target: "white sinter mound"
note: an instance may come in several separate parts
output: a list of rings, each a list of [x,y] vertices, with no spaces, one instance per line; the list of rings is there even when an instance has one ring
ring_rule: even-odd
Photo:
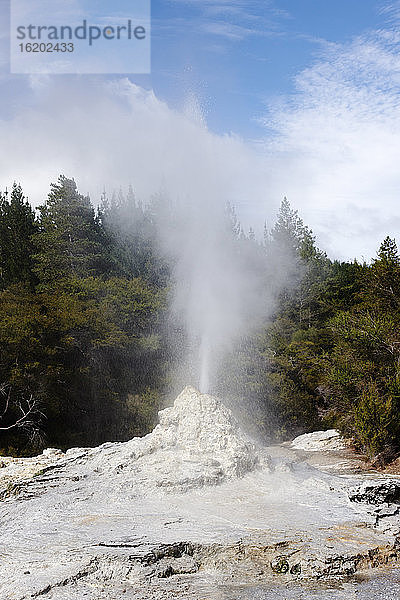
[[[291,447],[295,449],[310,451],[338,451],[346,449],[346,444],[338,431],[334,429],[324,431],[319,431],[301,435],[295,438],[291,443]]]
[[[281,599],[292,579],[348,576],[369,565],[387,564],[396,556],[395,533],[399,531],[397,482],[380,478],[364,483],[359,476],[344,478],[317,470],[302,458],[293,464],[288,462],[297,454],[284,447],[264,448],[254,445],[240,429],[231,412],[216,399],[187,386],[172,406],[160,412],[160,422],[150,435],[122,443],[107,443],[95,448],[73,448],[64,453],[52,449],[33,459],[0,459],[0,511],[2,554],[0,565],[0,600],[23,600],[41,597],[51,600],[116,600],[143,600],[216,598],[215,589],[227,590],[227,597],[236,597],[236,590],[249,590],[248,598],[265,593],[264,580],[268,587],[279,577],[281,582],[276,597]]]
[[[229,479],[241,477],[254,469],[261,463],[264,468],[268,468],[268,459],[261,448],[255,446],[241,430],[231,411],[216,398],[201,393],[192,387],[186,387],[175,401],[173,406],[159,412],[159,423],[151,433],[142,438],[135,438],[125,443],[106,443],[96,448],[73,448],[64,453],[56,450],[46,451],[40,456],[29,459],[4,459],[0,466],[0,490],[9,484],[29,478],[49,468],[59,467],[59,472],[88,481],[95,479],[94,493],[100,493],[108,487],[108,493],[125,496],[150,495],[157,491],[185,492],[193,488],[219,484]]]
[[[143,438],[135,438],[126,444],[126,449],[129,453],[124,463],[118,465],[118,471],[123,472],[125,479],[129,479],[129,471],[141,480],[140,474],[145,477],[147,485],[183,491],[195,487],[218,484],[230,478],[239,477],[255,469],[259,462],[259,457],[256,447],[243,433],[231,412],[217,399],[206,394],[202,394],[192,387],[186,387],[175,401],[173,406],[159,412],[159,423],[152,432]]]

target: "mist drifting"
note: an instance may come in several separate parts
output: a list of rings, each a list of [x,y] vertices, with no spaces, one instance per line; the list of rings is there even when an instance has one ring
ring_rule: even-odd
[[[226,197],[215,196],[210,189],[174,205],[173,218],[161,219],[159,230],[162,250],[172,260],[174,287],[171,304],[171,315],[184,325],[187,336],[187,347],[185,363],[182,368],[202,392],[209,392],[215,385],[220,361],[242,335],[248,334],[271,308],[271,303],[265,291],[266,257],[263,252],[257,252],[257,244],[251,243],[252,253],[248,247],[249,242],[240,230]]]
[[[245,241],[240,246],[234,238],[228,204],[235,206],[246,230],[254,221],[260,225],[266,217],[271,220],[281,198],[275,196],[274,202],[268,199],[268,185],[264,159],[252,146],[232,135],[218,136],[208,130],[196,98],[189,96],[182,111],[172,110],[152,93],[123,79],[104,84],[94,79],[83,82],[78,78],[56,84],[45,77],[33,77],[30,82],[33,96],[31,108],[2,127],[6,151],[1,158],[0,175],[9,172],[26,188],[33,204],[41,204],[43,192],[60,172],[73,174],[81,191],[89,194],[95,203],[105,189],[109,192],[133,185],[137,197],[146,205],[156,193],[169,198],[175,207],[172,215],[161,208],[158,217],[158,243],[163,253],[172,260],[174,285],[170,306],[172,318],[180,322],[186,330],[186,358],[181,377],[204,390],[210,390],[221,358],[245,332],[249,332],[258,319],[270,310],[262,257],[249,256]],[[72,95],[76,98],[74,105],[65,100]],[[60,106],[63,110],[63,119],[59,120]],[[12,158],[18,153],[18,163]],[[24,138],[23,148],[18,142]]]

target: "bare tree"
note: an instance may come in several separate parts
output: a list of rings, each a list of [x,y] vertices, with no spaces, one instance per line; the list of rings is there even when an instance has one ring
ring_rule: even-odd
[[[28,437],[31,443],[38,443],[42,440],[40,424],[43,414],[39,409],[38,403],[33,394],[29,394],[27,397],[22,395],[17,398],[13,397],[12,392],[12,386],[5,384],[0,384],[0,406],[3,404],[0,414],[0,431],[8,431],[14,429],[22,429]],[[5,421],[7,422],[7,425],[2,425]]]

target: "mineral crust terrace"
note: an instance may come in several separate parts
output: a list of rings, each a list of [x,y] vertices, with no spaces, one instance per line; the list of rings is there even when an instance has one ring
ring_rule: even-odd
[[[95,448],[74,448],[65,453],[51,448],[38,457],[27,459],[0,458],[1,538],[0,599],[19,600],[36,597],[49,599],[174,598],[204,598],[204,590],[213,590],[207,598],[219,598],[216,589],[225,582],[250,585],[279,581],[289,585],[294,582],[353,576],[357,572],[386,565],[396,565],[400,554],[400,480],[395,477],[350,474],[313,466],[307,458],[311,452],[333,457],[324,464],[341,463],[342,442],[333,431],[295,441],[292,448],[266,448],[250,439],[242,430],[230,411],[217,399],[187,386],[171,406],[159,413],[159,423],[149,435],[123,443],[107,443]],[[317,443],[322,443],[322,451],[314,450]]]

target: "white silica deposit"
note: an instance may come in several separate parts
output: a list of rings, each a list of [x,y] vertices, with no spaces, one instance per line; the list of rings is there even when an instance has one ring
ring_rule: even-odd
[[[126,484],[133,478],[145,487],[153,487],[182,492],[192,488],[218,484],[235,477],[241,477],[257,468],[261,462],[265,466],[265,459],[260,457],[260,449],[243,433],[231,412],[217,399],[206,394],[202,394],[192,387],[188,386],[179,394],[172,407],[159,411],[159,423],[152,432],[143,438],[135,438],[124,445],[112,460],[117,475],[121,475]]]
[[[308,451],[338,451],[346,449],[346,444],[338,431],[334,429],[324,431],[319,431],[301,435],[295,438],[291,443],[291,448]]]
[[[282,577],[283,583],[303,578],[321,578],[355,573],[359,569],[387,562],[397,556],[393,531],[399,530],[398,484],[394,481],[370,481],[362,488],[363,476],[345,477],[319,470],[309,463],[311,452],[305,457],[287,446],[263,447],[253,443],[241,429],[231,412],[217,399],[187,386],[171,406],[159,413],[159,423],[148,436],[121,443],[107,443],[95,448],[72,448],[65,453],[51,448],[38,457],[27,459],[2,458],[0,464],[0,519],[2,530],[2,554],[0,564],[0,600],[25,600],[38,597],[50,600],[113,600],[120,598],[139,600],[222,598],[214,593],[216,581],[249,584]],[[331,460],[324,450],[324,459]]]
[[[188,386],[179,395],[172,406],[159,412],[159,423],[152,432],[142,438],[135,438],[125,443],[107,443],[95,448],[73,448],[64,453],[53,449],[45,450],[42,455],[27,459],[4,458],[0,464],[0,489],[43,473],[49,469],[58,471],[59,477],[63,480],[64,472],[78,480],[96,479],[96,491],[110,487],[113,494],[125,497],[158,493],[184,493],[191,489],[220,484],[231,479],[239,478],[261,467],[268,470],[268,457],[260,446],[256,446],[240,428],[232,413],[217,399]]]

